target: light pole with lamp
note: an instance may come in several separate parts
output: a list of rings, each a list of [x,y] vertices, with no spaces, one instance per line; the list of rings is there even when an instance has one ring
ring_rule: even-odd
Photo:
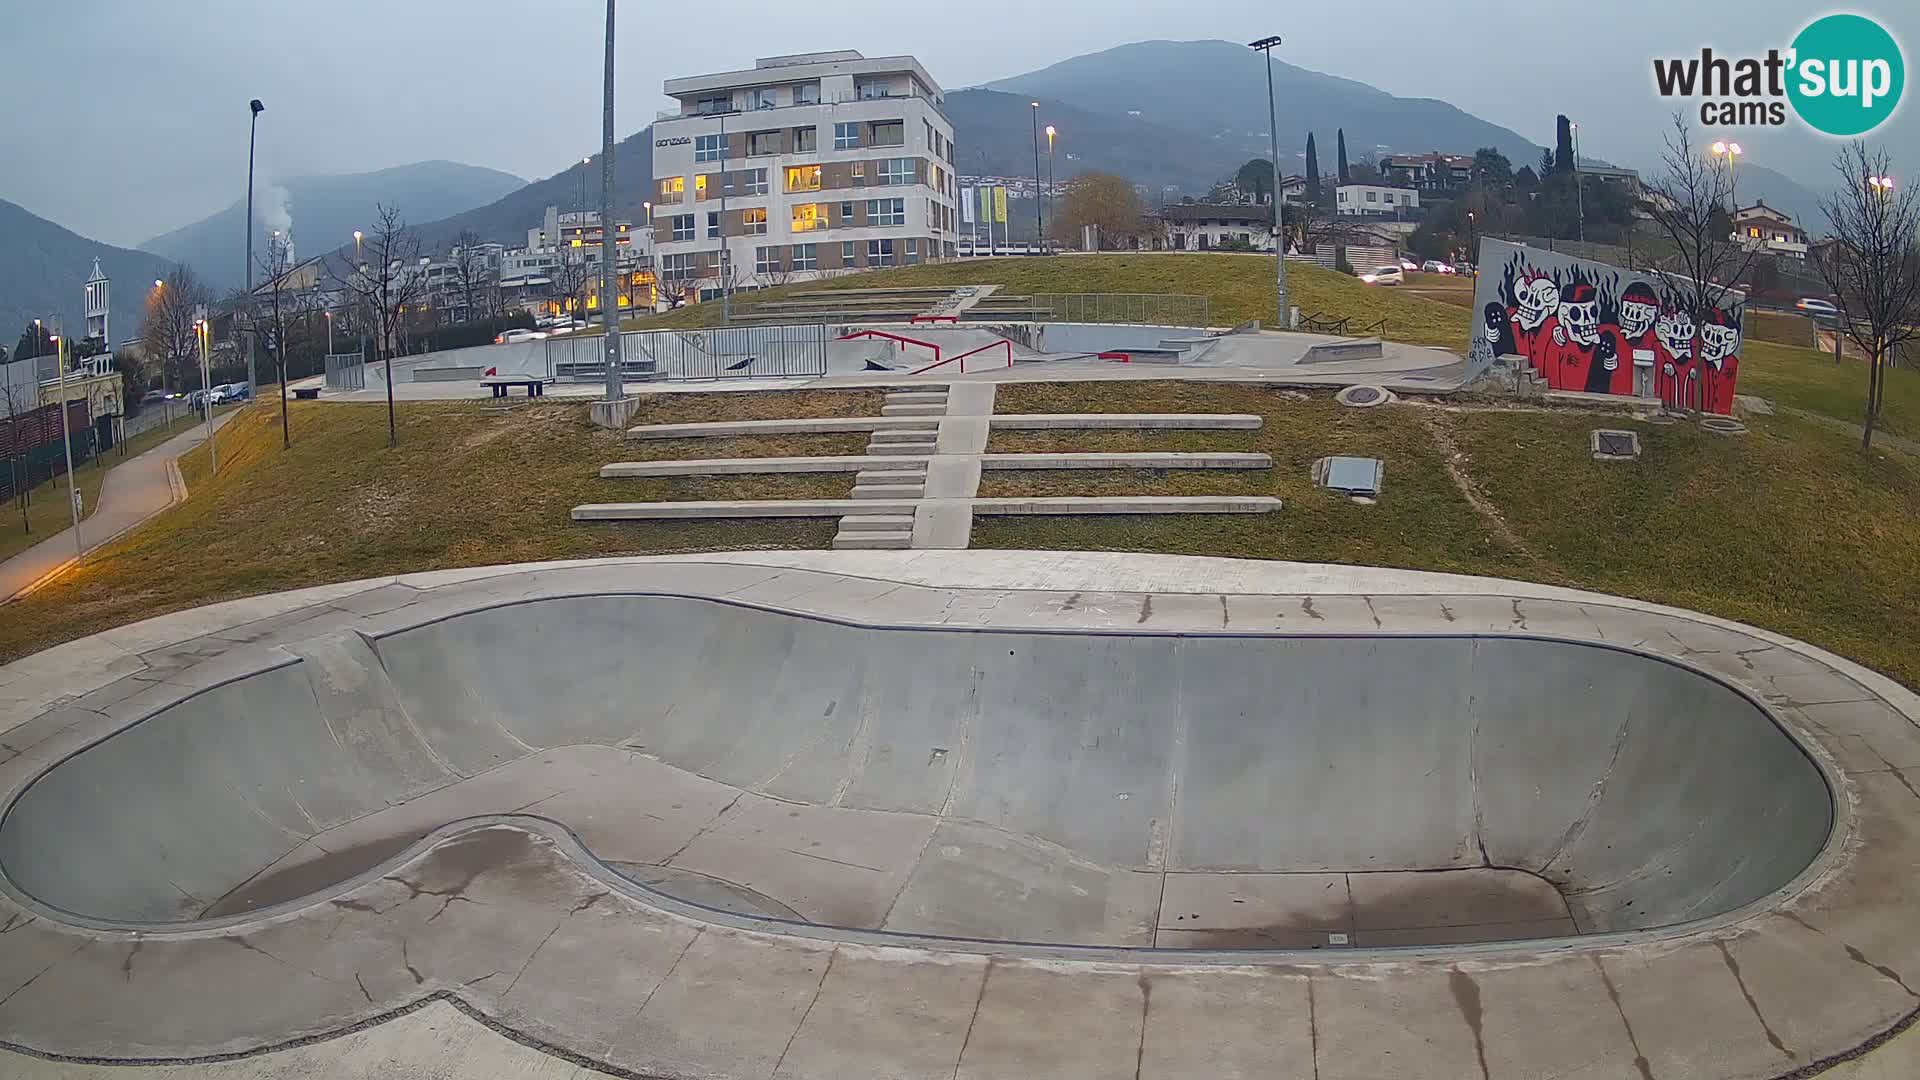
[[[1054,176],[1053,172],[1054,148],[1057,131],[1056,125],[1048,124],[1044,130],[1047,137],[1047,161],[1046,188],[1042,198],[1052,198],[1054,191]],[[1042,241],[1042,250],[1046,250],[1043,236]]]
[[[1569,127],[1573,156],[1571,167],[1576,187],[1576,203],[1579,241],[1584,244],[1584,186],[1579,167],[1579,158],[1578,123],[1570,122]]]
[[[1744,151],[1738,142],[1716,141],[1711,145],[1711,151],[1715,157],[1725,157],[1728,163],[1729,177],[1729,193],[1733,203],[1732,213],[1737,217],[1739,208],[1737,194],[1737,163]]]
[[[195,326],[200,355],[201,391],[202,412],[205,418],[210,459],[210,476],[217,473],[217,450],[214,439],[212,404],[208,390],[210,386],[210,360],[209,356],[210,322],[206,309],[204,305],[197,308]]]
[[[1281,186],[1281,175],[1278,162],[1277,115],[1274,95],[1271,50],[1282,44],[1282,37],[1275,35],[1249,42],[1249,47],[1262,53],[1265,61],[1268,87],[1272,176],[1273,231],[1276,260],[1276,324],[1283,330],[1292,329],[1292,322],[1289,312],[1285,259],[1287,243],[1283,225]]]
[[[614,124],[615,16],[615,0],[607,0],[606,14],[603,102],[602,188],[601,218],[603,227],[602,274],[601,295],[605,329],[604,380],[608,419],[614,419],[615,404],[624,398],[624,390],[618,310],[617,263],[613,250],[615,128]]]
[[[85,553],[80,531],[80,498],[75,481],[68,416],[66,351],[67,344],[62,335],[54,334],[50,338],[56,349],[56,360],[59,370],[59,387],[62,439],[69,490],[69,499],[77,558]]]
[[[1477,289],[1478,265],[1479,261],[1477,250],[1477,222],[1475,212],[1469,210],[1467,214],[1469,229],[1469,243],[1468,254],[1473,266],[1472,276]]]
[[[248,160],[245,281],[247,302],[251,305],[253,284],[254,188],[254,165],[258,115],[265,110],[261,99],[252,99],[249,104],[250,114],[249,154]],[[249,388],[257,386],[257,377],[255,357],[255,343],[257,335],[248,333],[248,360]]]
[[[1042,206],[1040,195],[1041,180],[1040,161],[1038,111],[1041,102],[1031,101],[1032,112],[1034,159],[1035,163],[1036,211],[1036,243],[1043,242],[1044,230]]]

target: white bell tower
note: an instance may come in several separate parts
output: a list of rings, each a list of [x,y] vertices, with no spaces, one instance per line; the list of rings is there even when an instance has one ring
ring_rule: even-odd
[[[84,285],[84,303],[87,336],[100,338],[105,349],[111,353],[114,344],[109,337],[110,280],[103,272],[97,258],[93,262],[92,270]]]

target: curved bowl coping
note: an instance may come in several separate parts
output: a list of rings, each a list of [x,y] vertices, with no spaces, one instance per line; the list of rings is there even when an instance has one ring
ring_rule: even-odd
[[[1054,944],[966,938],[827,925],[736,914],[675,898],[624,877],[594,856],[565,825],[528,815],[486,815],[448,823],[369,870],[298,899],[241,914],[188,922],[100,919],[43,902],[21,887],[0,864],[0,890],[21,907],[57,922],[111,936],[199,936],[279,919],[353,890],[453,835],[488,825],[511,824],[541,833],[560,844],[584,870],[610,887],[661,908],[701,920],[794,936],[891,945],[916,945],[941,950],[1071,958],[1124,958],[1138,963],[1207,962],[1246,964],[1264,956],[1313,957],[1324,962],[1335,959],[1326,953],[1301,950],[1191,950],[1087,944]],[[1590,950],[1692,935],[1735,923],[1778,906],[1828,870],[1852,831],[1850,818],[1836,792],[1833,766],[1771,708],[1742,688],[1697,665],[1608,643],[1552,634],[1474,634],[1376,633],[1262,634],[1151,630],[967,627],[964,633],[1143,638],[1190,637],[1245,639],[1403,639],[1476,638],[1558,643],[1624,654],[1680,669],[1736,696],[1757,711],[1811,764],[1825,791],[1829,817],[1824,841],[1804,868],[1784,884],[1735,907],[1709,915],[1651,928],[1482,944],[1341,950],[1338,957],[1530,953]],[[378,641],[471,615],[556,600],[611,597],[689,600],[810,620],[860,630],[955,632],[955,628],[903,622],[871,622],[795,611],[776,605],[664,590],[559,589],[541,597],[487,601],[370,635]],[[195,690],[65,754],[8,794],[0,813],[0,831],[11,821],[21,799],[54,770],[95,746],[184,702],[252,677],[302,663],[294,657],[259,663],[210,686]]]

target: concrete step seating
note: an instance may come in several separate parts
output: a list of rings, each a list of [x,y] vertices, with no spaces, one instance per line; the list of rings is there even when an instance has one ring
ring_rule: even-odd
[[[917,484],[924,485],[926,474],[925,462],[899,461],[904,465],[918,464],[919,468],[891,468],[898,459],[890,458],[882,458],[883,467],[861,470],[858,476],[858,483],[889,484]]]
[[[873,432],[870,441],[870,445],[883,445],[928,442],[933,441],[937,433],[937,426],[930,426],[923,428],[882,430]]]
[[[852,498],[856,500],[886,500],[917,499],[922,497],[924,490],[924,483],[899,484],[878,484],[856,483],[852,490]]]
[[[946,408],[945,403],[939,404],[883,404],[881,411],[883,416],[937,417],[944,415]]]
[[[913,514],[851,514],[840,519],[840,533],[883,532],[911,531]]]
[[[912,532],[910,528],[902,531],[841,533],[835,536],[832,546],[837,550],[903,550],[911,548]]]
[[[887,393],[883,401],[883,405],[945,405],[947,400],[947,391],[944,387],[939,389],[920,391],[896,391]]]
[[[582,504],[571,510],[575,521],[603,521],[780,517],[911,516],[920,500],[907,498],[878,499],[740,500]],[[968,501],[975,515],[1034,515],[1238,513],[1269,513],[1283,508],[1280,499],[1261,496],[1060,496],[1020,498],[975,498]]]
[[[869,457],[910,457],[925,458],[935,453],[936,443],[930,434],[924,441],[905,443],[870,443],[867,453]]]

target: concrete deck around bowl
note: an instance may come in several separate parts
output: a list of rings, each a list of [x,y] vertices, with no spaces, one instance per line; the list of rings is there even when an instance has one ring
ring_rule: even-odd
[[[1768,631],[1625,599],[1509,581],[1362,568],[1138,555],[908,551],[730,553],[477,568],[383,578],[223,603],[110,630],[0,668],[0,797],[8,808],[163,711],[311,663],[349,673],[342,657],[479,615],[494,621],[564,598],[669,597],[869,633],[1064,635],[1053,640],[1340,644],[1480,639],[1533,647],[1585,646],[1693,678],[1757,707],[1829,789],[1832,827],[1804,870],[1736,906],[1639,930],[1458,946],[1260,951],[1020,944],[799,923],[676,898],[618,872],[636,853],[594,851],[595,818],[615,797],[563,779],[549,798],[500,809],[472,803],[420,818],[417,838],[341,880],[317,869],[281,903],[195,921],[132,922],[45,903],[51,875],[148,872],[135,848],[63,850],[59,834],[0,822],[0,1075],[93,1076],[71,1060],[146,1064],[219,1060],[209,1075],[571,1075],[577,1065],[629,1076],[1250,1076],[1347,1080],[1441,1077],[1777,1078],[1820,1074],[1877,1080],[1920,1073],[1914,1020],[1920,907],[1919,697],[1855,664]],[[764,818],[714,829],[688,846],[717,870],[752,843],[779,849],[799,787],[864,791],[930,756],[926,746],[834,741],[823,722],[795,717],[760,751],[744,741],[713,760]],[[985,746],[964,726],[933,760],[955,786],[928,811],[942,828],[971,828],[995,813],[974,794],[1014,779],[1015,746]],[[1003,789],[1014,807],[1104,807],[1114,826],[1164,815],[1057,769],[1055,781]],[[197,778],[203,755],[184,742],[126,759],[141,790],[220,795]],[[1572,800],[1554,746],[1505,743],[1504,789]],[[1660,813],[1655,790],[1637,827],[1749,829],[1756,854],[1803,821],[1760,822],[1742,812]],[[1098,721],[1073,695],[1118,694],[1120,672],[1091,663],[1043,678],[1062,716]],[[610,788],[693,806],[705,777],[678,793],[618,781],[684,750],[616,747]],[[554,700],[579,673],[560,671],[475,697],[492,708]],[[1070,755],[1127,754],[1129,735],[1092,726],[1049,744]],[[1515,678],[1564,679],[1569,702],[1633,688],[1515,663]],[[1265,819],[1235,849],[1255,850],[1306,826]],[[334,705],[365,734],[364,686],[346,681]],[[288,768],[287,747],[260,741],[218,749]],[[666,694],[660,673],[632,672],[635,707]],[[945,710],[875,702],[887,714],[953,723]],[[1630,712],[1683,737],[1691,713]],[[682,682],[735,675],[720,660],[673,674]],[[265,786],[235,795],[267,808],[299,801]],[[834,779],[833,765],[884,759],[886,770]],[[817,666],[823,679],[860,662],[858,649]],[[856,871],[814,858],[823,888]],[[325,752],[390,757],[357,737]],[[190,836],[196,822],[159,816],[150,826]],[[128,796],[102,787],[76,813]],[[478,778],[476,763],[418,761]],[[1191,792],[1209,801],[1235,797],[1232,784]],[[1182,845],[1179,811],[1160,833]],[[1198,753],[1197,732],[1167,745]],[[87,876],[59,887],[84,900]]]

